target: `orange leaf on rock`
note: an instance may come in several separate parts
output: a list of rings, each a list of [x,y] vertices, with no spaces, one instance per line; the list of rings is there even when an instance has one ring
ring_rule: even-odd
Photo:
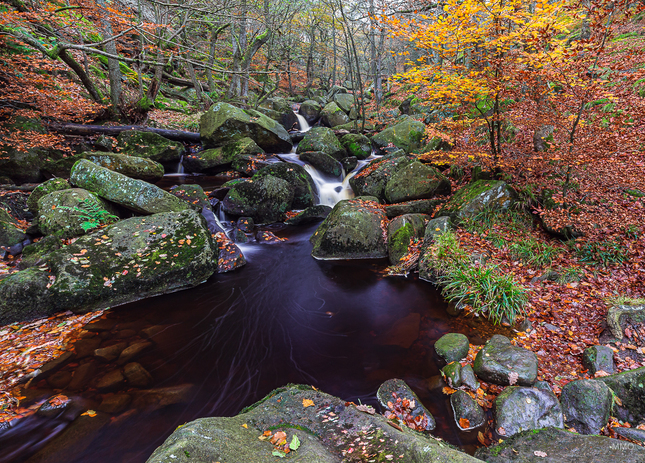
[[[459,421],[459,426],[463,429],[467,429],[471,427],[469,420],[465,418],[460,418]]]
[[[307,399],[303,399],[302,403],[305,408],[312,406],[314,406],[314,404],[313,400]]]

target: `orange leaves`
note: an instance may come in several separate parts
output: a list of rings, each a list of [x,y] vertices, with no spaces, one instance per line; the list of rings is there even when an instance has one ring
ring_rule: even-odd
[[[308,399],[303,399],[302,402],[304,408],[310,407],[315,405],[313,401],[314,400]]]

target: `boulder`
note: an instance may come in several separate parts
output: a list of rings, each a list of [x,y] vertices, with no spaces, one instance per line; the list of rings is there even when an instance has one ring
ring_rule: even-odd
[[[606,319],[608,328],[611,333],[616,339],[621,340],[624,338],[622,325],[628,318],[633,323],[640,323],[645,322],[645,304],[612,304],[608,310]]]
[[[211,208],[209,200],[202,187],[196,184],[182,184],[171,187],[170,193],[189,204],[193,210],[200,212],[202,211],[204,207]]]
[[[49,253],[41,258],[43,265],[14,273],[0,282],[0,323],[4,324],[17,320],[23,320],[67,310],[80,313],[116,306],[151,296],[173,292],[200,284],[210,277],[216,268],[216,252],[212,243],[210,233],[203,227],[202,216],[191,210],[181,212],[156,214],[151,216],[130,218],[79,238],[73,243]]]
[[[430,217],[422,214],[408,214],[394,218],[388,225],[388,256],[391,264],[395,264],[408,253],[408,248],[411,240],[422,240],[425,228],[425,220]]]
[[[480,180],[463,187],[455,193],[448,203],[443,206],[437,214],[437,216],[448,216],[456,224],[466,219],[471,218],[484,211],[489,210],[505,210],[509,208],[514,201],[515,195],[505,182],[488,180]]]
[[[345,112],[334,102],[330,102],[324,107],[321,112],[321,118],[322,124],[328,127],[334,127],[345,124],[349,123],[349,118]]]
[[[27,239],[27,235],[15,225],[15,221],[4,209],[0,208],[0,246],[7,248],[23,242]]]
[[[153,214],[165,212],[177,212],[191,208],[188,204],[156,186],[138,179],[133,179],[117,172],[99,166],[87,160],[79,160],[72,169],[71,179],[72,184],[95,193],[102,198],[121,205],[136,212],[144,214]]]
[[[561,406],[556,396],[549,390],[527,387],[510,386],[503,390],[495,400],[493,413],[495,430],[497,434],[504,438],[514,435],[523,431],[552,427],[563,428],[563,416]]]
[[[608,422],[613,402],[613,398],[611,390],[601,381],[583,379],[570,382],[563,387],[560,399],[565,421],[568,427],[573,428],[578,432],[582,434],[600,434],[601,430]]]
[[[251,138],[246,137],[233,142],[229,142],[223,146],[204,150],[189,156],[184,157],[183,164],[186,170],[190,172],[217,172],[237,162],[241,162],[249,158],[260,154],[264,154],[264,150],[257,145]]]
[[[253,177],[253,181],[266,176],[272,176],[287,181],[290,187],[293,191],[293,200],[289,208],[298,209],[302,209],[315,205],[316,188],[312,178],[308,172],[300,165],[293,163],[280,162],[278,163],[272,163],[258,171]]]
[[[222,203],[222,208],[225,212],[235,216],[250,216],[258,223],[271,223],[282,220],[286,211],[290,210],[294,199],[294,188],[286,181],[271,175],[264,175],[254,179],[235,183],[228,192]]]
[[[424,214],[432,214],[438,205],[442,204],[443,200],[431,199],[426,199],[424,200],[416,200],[393,204],[385,204],[384,206],[388,218],[393,218],[400,215],[417,213]]]
[[[420,416],[426,418],[427,424],[424,431],[431,431],[435,429],[436,423],[433,416],[423,405],[416,394],[412,390],[402,379],[390,379],[380,385],[376,394],[379,404],[383,410],[391,409],[387,403],[395,404],[398,399],[410,401],[410,415],[415,419]]]
[[[449,180],[433,167],[425,165],[418,161],[414,161],[395,171],[387,182],[384,192],[387,202],[392,203],[422,199],[429,199],[438,195],[445,195],[450,194],[451,187]]]
[[[34,214],[38,214],[38,203],[39,199],[55,191],[63,190],[72,188],[67,180],[60,178],[54,178],[44,182],[35,188],[31,193],[27,201],[27,206],[30,212]]]
[[[41,198],[38,203],[39,207],[39,216],[38,225],[41,232],[45,235],[55,234],[62,238],[69,238],[82,235],[92,231],[100,227],[117,221],[118,217],[114,215],[114,208],[95,194],[81,188],[72,188],[63,190],[55,191]]]
[[[404,427],[399,430],[387,424],[388,420],[377,414],[373,415],[362,411],[352,404],[346,405],[345,401],[304,386],[291,385],[274,391],[261,401],[234,417],[218,417],[198,419],[177,429],[149,458],[148,463],[158,463],[172,461],[176,463],[246,462],[263,463],[275,463],[274,447],[269,441],[257,439],[266,429],[272,432],[285,431],[287,443],[293,442],[293,436],[297,436],[301,444],[284,458],[290,461],[306,463],[336,463],[342,461],[360,461],[352,455],[370,455],[359,460],[403,461],[417,463],[430,461],[458,463],[475,463],[479,461],[441,441],[428,437]],[[314,406],[302,406],[311,402]]]
[[[460,333],[449,333],[444,335],[435,342],[434,350],[442,365],[448,364],[448,363],[461,361],[463,359],[468,355],[469,349],[469,341],[467,337]]]
[[[132,130],[121,132],[117,138],[118,142],[117,149],[129,155],[148,159],[158,162],[176,162],[180,160],[181,156],[185,154],[185,150],[182,143],[170,140],[156,133],[141,131]]]
[[[94,152],[83,153],[82,157],[100,166],[114,171],[135,179],[139,179],[147,182],[154,183],[162,179],[164,172],[164,167],[160,163],[144,157],[110,153]]]
[[[203,114],[200,120],[200,137],[205,148],[211,148],[224,145],[246,137],[251,138],[264,150],[271,153],[282,153],[289,152],[292,147],[291,139],[288,133],[279,123],[256,111],[250,110],[244,111],[227,103],[219,102],[209,108],[207,112]]]
[[[313,245],[312,256],[317,259],[325,260],[348,259],[383,258],[387,256],[387,247],[386,243],[387,229],[387,219],[381,206],[377,202],[356,199],[340,201],[312,236],[310,240]]]
[[[347,114],[349,114],[352,107],[354,103],[354,95],[346,93],[340,93],[333,96],[333,101],[340,109]]]
[[[387,148],[392,145],[409,153],[421,147],[421,142],[425,135],[425,125],[421,122],[415,120],[411,118],[407,117],[405,119],[395,124],[378,133],[372,137],[372,144],[381,154],[386,152]]]
[[[299,113],[304,117],[308,124],[312,125],[318,120],[320,116],[320,112],[322,111],[322,107],[317,101],[311,100],[305,100],[300,106]]]
[[[299,158],[303,161],[309,164],[321,172],[334,177],[341,177],[344,168],[338,160],[322,152],[304,152],[299,155]]]
[[[413,162],[413,159],[405,155],[404,151],[398,151],[374,160],[369,163],[350,179],[350,185],[357,196],[362,196],[367,195],[376,197],[382,202],[385,198],[385,189],[389,180],[394,174],[398,170]]]
[[[468,431],[477,428],[485,424],[486,420],[486,415],[482,407],[466,392],[462,390],[458,390],[450,396],[450,401],[455,422],[461,431]]]
[[[354,156],[350,156],[346,157],[341,160],[341,164],[343,168],[345,173],[349,173],[353,171],[356,167],[358,164],[358,159]]]
[[[487,382],[502,385],[507,385],[511,384],[511,375],[516,376],[516,383],[523,386],[530,386],[534,384],[537,378],[538,360],[536,355],[532,352],[523,348],[513,346],[507,337],[500,335],[494,335],[477,354],[474,363],[474,370],[478,377]]]
[[[372,149],[370,140],[365,136],[361,134],[345,134],[340,140],[340,142],[347,152],[349,156],[354,156],[360,160],[365,159],[372,154]]]
[[[296,152],[299,154],[306,152],[322,152],[340,161],[342,159],[347,156],[346,152],[334,133],[331,129],[324,127],[314,127],[306,133],[303,139],[299,144]]]
[[[466,364],[462,369],[461,373],[462,385],[465,386],[472,391],[476,392],[480,385],[476,378],[474,371],[471,366],[472,365]]]
[[[425,229],[424,238],[424,247],[430,246],[436,237],[443,234],[452,229],[449,217],[439,217],[430,220],[427,225]]]
[[[550,427],[545,429],[528,431],[517,434],[498,445],[487,448],[481,448],[475,453],[476,457],[488,463],[603,463],[609,462],[632,463],[641,463],[645,458],[645,449],[637,445],[602,436],[585,436],[561,429]]]
[[[299,225],[324,220],[329,214],[332,210],[332,207],[325,205],[318,205],[309,207],[286,220],[284,224],[291,225]]]
[[[444,379],[445,383],[450,387],[455,389],[461,387],[462,383],[462,376],[461,378],[462,369],[461,365],[458,361],[454,361],[444,366],[441,370],[441,374]]]
[[[19,149],[11,145],[4,145],[0,139],[0,176],[8,176],[15,184],[28,183],[35,183],[43,181],[43,174],[41,170],[44,164],[44,160],[49,156],[48,150],[40,147],[33,147],[26,149]],[[47,131],[43,123],[38,119],[33,119],[20,116],[12,117],[12,123],[8,124],[6,122],[2,124],[2,128],[8,133],[17,133],[20,138],[29,146],[32,141],[32,134],[45,134]]]
[[[589,375],[594,375],[599,371],[603,371],[609,374],[611,374],[615,372],[614,360],[613,359],[614,353],[611,348],[601,345],[587,347],[583,353],[583,357],[582,359],[584,367],[589,370]]]
[[[635,425],[639,424],[645,420],[645,367],[641,367],[636,369],[613,375],[598,378],[598,380],[606,384],[613,392],[620,402],[616,401],[612,414],[622,421],[627,421]]]

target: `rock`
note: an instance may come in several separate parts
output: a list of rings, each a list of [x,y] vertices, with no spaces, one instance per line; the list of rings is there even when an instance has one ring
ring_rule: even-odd
[[[95,193],[102,198],[124,206],[136,212],[144,214],[153,214],[165,212],[177,212],[189,209],[189,205],[167,192],[152,184],[139,180],[130,178],[124,175],[99,166],[86,160],[79,160],[72,169],[71,180],[72,184]]]
[[[480,386],[480,384],[476,378],[474,371],[468,363],[466,366],[462,367],[461,374],[462,384],[475,393]]]
[[[612,304],[609,309],[607,315],[607,325],[612,335],[619,340],[623,340],[623,332],[621,324],[625,322],[625,319],[630,319],[634,323],[640,323],[645,322],[645,304],[627,305]]]
[[[304,152],[299,155],[299,158],[303,161],[311,165],[318,170],[325,174],[335,177],[341,177],[344,168],[338,160],[322,152]]]
[[[595,375],[599,370],[611,374],[615,372],[614,360],[613,359],[614,353],[610,347],[599,345],[588,347],[583,353],[583,366],[588,369],[590,375]]]
[[[357,196],[363,196],[368,195],[377,197],[382,202],[385,198],[385,188],[391,177],[400,169],[413,162],[413,159],[405,155],[404,151],[399,151],[383,156],[372,161],[364,167],[349,180],[350,185]]]
[[[302,209],[315,205],[316,188],[312,178],[308,172],[301,166],[297,164],[280,162],[281,163],[273,163],[259,170],[253,178],[253,182],[265,176],[272,176],[286,181],[293,190],[293,200],[289,208]]]
[[[193,210],[201,212],[204,207],[210,208],[211,207],[208,199],[202,187],[196,184],[183,184],[174,186],[170,189],[170,193],[189,204]]]
[[[94,355],[94,351],[99,348],[101,341],[101,337],[93,337],[89,338],[80,339],[74,343],[73,348],[76,354],[76,358],[79,359]]]
[[[322,127],[314,127],[306,133],[305,136],[298,146],[296,152],[299,154],[306,152],[322,152],[340,161],[342,159],[348,155],[334,133],[330,128]]]
[[[114,215],[114,208],[95,194],[80,188],[72,188],[53,192],[39,199],[39,228],[44,235],[56,234],[59,238],[69,238],[86,234],[100,227],[117,221],[118,217]]]
[[[343,111],[347,114],[349,114],[351,109],[354,104],[354,95],[349,94],[345,93],[339,93],[333,96],[333,102]]]
[[[47,383],[51,388],[56,389],[63,389],[69,384],[72,379],[72,372],[66,370],[58,371],[47,378]]]
[[[395,171],[390,179],[388,180],[384,191],[386,200],[390,203],[395,203],[420,199],[429,199],[438,195],[446,195],[451,193],[450,181],[440,173],[437,169],[423,164],[417,161],[414,161]]]
[[[425,230],[424,237],[424,247],[430,246],[434,241],[436,237],[443,234],[452,229],[449,217],[439,217],[430,220],[427,225]]]
[[[194,398],[193,393],[194,389],[194,385],[190,384],[180,384],[182,385],[168,387],[151,389],[138,391],[132,391],[133,400],[132,407],[149,412],[160,409],[167,406],[191,402]]]
[[[292,147],[291,139],[288,133],[280,124],[259,112],[251,110],[244,111],[225,102],[218,102],[211,106],[207,112],[203,114],[200,120],[200,137],[205,148],[211,148],[224,145],[246,137],[251,138],[259,146],[266,151],[272,153],[285,153],[290,151]]]
[[[494,335],[477,354],[474,363],[474,370],[478,377],[485,381],[500,385],[507,385],[511,384],[511,374],[517,374],[516,383],[523,386],[530,386],[534,384],[537,378],[538,360],[536,355],[532,352],[526,349],[520,347],[516,347],[511,344],[509,339],[501,335]]]
[[[257,111],[265,115],[279,123],[285,130],[289,131],[294,130],[298,130],[299,126],[298,119],[296,115],[288,104],[284,107],[274,104],[274,109],[257,108]],[[280,107],[280,109],[275,109],[276,107]]]
[[[104,362],[109,363],[117,359],[125,348],[127,347],[127,342],[121,342],[107,347],[96,349],[93,355],[98,359]]]
[[[80,365],[74,370],[72,379],[68,386],[67,386],[69,390],[76,391],[83,389],[92,380],[96,373],[98,368],[95,362],[91,361],[90,362],[84,363]]]
[[[341,94],[346,94],[348,93],[348,89],[344,86],[334,84],[331,89],[327,92],[327,98],[329,99],[333,99],[336,95]],[[347,82],[344,84],[351,86],[351,82]]]
[[[60,178],[54,178],[44,182],[35,188],[31,193],[27,201],[27,205],[30,212],[34,214],[38,214],[38,201],[43,197],[55,191],[64,190],[72,188],[67,180]]]
[[[237,220],[236,225],[236,227],[242,231],[246,233],[251,233],[255,227],[255,225],[254,220],[250,217],[241,217]]]
[[[574,428],[578,432],[582,434],[600,434],[601,430],[608,422],[613,402],[613,398],[611,390],[602,382],[594,380],[576,380],[566,384],[562,389],[561,397],[560,398],[565,421],[568,427]]]
[[[527,430],[539,429],[549,427],[563,427],[563,416],[561,406],[556,396],[552,392],[530,387],[509,386],[499,394],[494,403],[494,424],[497,434],[505,438]]]
[[[123,372],[127,382],[130,386],[137,387],[147,387],[153,380],[153,379],[149,372],[144,369],[139,363],[133,362],[125,365]]]
[[[461,372],[462,368],[460,363],[457,360],[448,364],[442,368],[441,373],[445,381],[448,386],[455,389],[460,387],[462,385]]]
[[[66,352],[55,359],[48,362],[41,367],[39,374],[34,378],[38,381],[44,379],[56,372],[70,361],[74,357],[74,353],[70,352]]]
[[[219,171],[230,166],[239,168],[243,164],[251,158],[265,153],[263,149],[259,146],[250,138],[245,137],[233,142],[229,142],[223,146],[203,150],[193,155],[185,156],[183,162],[187,171],[192,172],[201,172],[210,173]]]
[[[348,259],[382,258],[387,257],[386,230],[387,219],[381,206],[377,202],[354,200],[341,200],[319,227],[310,239],[313,245],[312,256],[317,259],[327,260]]]
[[[135,179],[139,179],[147,182],[154,183],[162,179],[164,174],[164,166],[158,162],[139,156],[118,154],[97,152],[87,152],[82,155],[83,158],[100,166],[114,171]]]
[[[84,328],[85,330],[99,333],[106,331],[110,331],[116,326],[116,321],[112,319],[106,318],[100,318],[95,320],[88,324]]]
[[[341,160],[341,164],[343,168],[345,173],[347,173],[351,172],[357,167],[358,163],[358,159],[354,156],[350,156],[346,157]]]
[[[605,437],[595,436],[584,436],[560,429],[551,427],[537,431],[526,431],[516,435],[496,446],[480,448],[475,454],[476,457],[489,463],[604,463],[608,462],[641,463],[645,457],[645,451],[642,447]]]
[[[645,430],[635,428],[631,428],[616,426],[611,429],[618,435],[637,442],[645,443]]]
[[[9,177],[13,183],[19,184],[26,183],[37,183],[43,181],[43,176],[41,169],[44,163],[43,160],[49,156],[48,150],[39,147],[35,147],[24,150],[0,142],[0,175]],[[22,116],[14,116],[12,123],[8,124],[3,120],[3,129],[8,133],[17,132],[22,134],[22,139],[28,142],[32,142],[31,133],[40,134],[46,134],[47,131],[43,123],[38,118],[29,118]]]
[[[14,220],[0,207],[0,212],[8,221],[0,220],[0,245],[8,248],[24,242],[28,238],[26,234],[11,222],[8,220]],[[0,219],[4,217],[0,217]]]
[[[385,152],[387,147],[391,144],[398,148],[403,150],[408,154],[421,147],[421,142],[425,135],[425,126],[422,122],[416,121],[408,117],[403,120],[393,125],[378,133],[372,137],[372,143],[381,154]]]
[[[399,263],[400,259],[408,253],[408,248],[411,240],[421,240],[425,229],[425,220],[430,217],[422,214],[408,214],[394,218],[388,225],[388,255],[390,263],[393,265]]]
[[[222,202],[222,208],[226,213],[236,216],[250,216],[258,223],[272,223],[282,220],[286,211],[290,210],[294,199],[294,189],[289,182],[271,175],[263,175],[256,179],[237,183],[231,188]]]
[[[245,265],[246,264],[246,260],[240,248],[227,237],[225,233],[219,232],[214,235],[214,240],[218,246],[217,273],[224,273],[232,271]]]
[[[347,134],[340,138],[340,142],[345,149],[349,156],[354,156],[360,160],[365,159],[370,156],[372,152],[372,148],[370,140],[365,136],[361,134]]]
[[[288,219],[284,223],[288,225],[299,225],[313,222],[322,220],[326,218],[332,210],[332,207],[325,205],[318,205],[309,207]]]
[[[322,111],[322,107],[317,101],[311,100],[307,100],[300,104],[299,113],[304,117],[308,124],[312,125],[317,121],[320,116],[320,112]]]
[[[118,414],[122,412],[129,406],[132,401],[132,396],[126,393],[117,393],[115,394],[110,394],[105,396],[100,404],[97,408],[97,410],[114,415]]]
[[[146,341],[138,341],[124,349],[120,354],[117,363],[121,365],[127,363],[131,360],[137,357],[138,355],[147,350],[153,345],[152,342]]]
[[[320,115],[322,124],[325,126],[333,128],[350,122],[348,115],[334,102],[330,102],[323,108]]]
[[[598,380],[606,384],[620,401],[620,405],[614,404],[613,415],[622,421],[628,421],[633,425],[637,425],[645,420],[645,367],[641,367],[636,369],[613,375],[598,378]]]
[[[468,355],[469,347],[469,341],[467,337],[460,333],[449,333],[444,335],[434,343],[434,349],[436,354],[440,360],[440,364],[443,365],[453,362],[457,362],[462,360]]]
[[[36,412],[37,415],[43,417],[51,419],[61,415],[65,411],[72,405],[72,401],[68,397],[61,395],[54,395],[48,399],[40,406]]]
[[[426,199],[422,200],[417,200],[394,204],[386,204],[384,205],[387,217],[391,219],[400,215],[417,213],[424,214],[432,214],[436,207],[443,202],[442,200],[432,199]]]
[[[410,415],[414,418],[421,416],[427,417],[427,425],[424,431],[431,431],[435,429],[436,423],[433,416],[423,405],[417,396],[403,380],[399,379],[390,379],[379,386],[376,396],[382,409],[386,410],[389,409],[388,402],[395,403],[399,397],[402,401],[407,400],[414,402],[414,406],[410,406],[411,410]]]
[[[210,234],[204,227],[201,216],[192,210],[177,213],[167,213],[127,219],[90,234],[82,236],[69,246],[51,252],[42,258],[46,268],[32,268],[14,273],[0,282],[0,324],[51,314],[59,310],[70,310],[79,313],[120,305],[147,297],[176,291],[202,283],[213,273],[216,265],[215,253]]]
[[[461,431],[468,431],[479,427],[485,424],[486,420],[486,416],[484,411],[480,405],[467,393],[461,390],[458,390],[450,396],[450,401],[455,422]]]
[[[116,369],[111,371],[106,374],[98,381],[96,386],[98,390],[103,392],[117,389],[124,384],[125,378],[120,370]]]
[[[419,337],[419,332],[421,317],[419,313],[411,313],[405,317],[396,321],[390,329],[376,339],[376,343],[380,345],[391,345],[401,347],[408,350]]]
[[[159,163],[166,162],[166,163],[179,161],[181,156],[185,154],[185,150],[182,143],[173,141],[153,132],[148,132],[132,130],[122,132],[117,136],[118,143],[117,147],[123,152],[131,156],[146,158]]]
[[[438,212],[437,216],[449,216],[454,223],[457,224],[466,219],[471,218],[484,211],[489,210],[505,210],[509,208],[514,201],[515,195],[513,191],[502,181],[479,180],[458,190],[449,201]]]
[[[549,146],[549,142],[553,142],[554,125],[544,125],[539,127],[534,131],[533,137],[533,141],[534,151],[539,152],[546,151]]]

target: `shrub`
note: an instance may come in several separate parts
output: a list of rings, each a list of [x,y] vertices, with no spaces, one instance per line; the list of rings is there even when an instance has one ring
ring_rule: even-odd
[[[516,258],[518,258],[527,263],[540,267],[550,265],[554,259],[556,257],[560,254],[561,250],[560,248],[549,244],[540,242],[531,237],[520,242],[511,244],[510,249],[511,254]]]

